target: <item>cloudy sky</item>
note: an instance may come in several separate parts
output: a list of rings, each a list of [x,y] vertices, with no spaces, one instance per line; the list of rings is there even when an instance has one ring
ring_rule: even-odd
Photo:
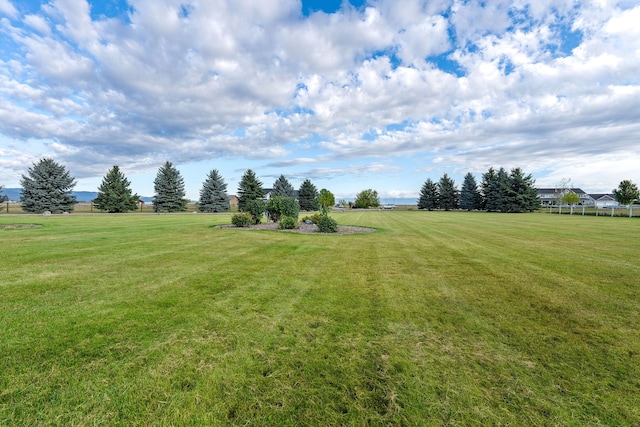
[[[233,194],[245,169],[252,168],[267,188],[283,173],[296,188],[307,177],[319,188],[328,188],[339,198],[349,198],[367,187],[378,191],[383,201],[416,196],[427,177],[437,181],[446,172],[461,186],[463,175],[470,171],[479,180],[489,167],[520,167],[535,177],[538,186],[555,186],[565,177],[588,192],[610,192],[623,178],[640,182],[640,7],[638,0],[508,0],[338,0],[0,0],[0,185],[18,188],[21,175],[40,158],[51,157],[65,165],[78,180],[77,190],[95,191],[109,168],[118,164],[139,194],[151,196],[158,167],[169,159],[185,177],[188,198],[196,199],[208,171],[218,168]]]

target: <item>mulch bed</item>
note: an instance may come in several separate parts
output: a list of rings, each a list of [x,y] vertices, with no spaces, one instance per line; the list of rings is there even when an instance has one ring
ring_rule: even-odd
[[[338,229],[337,233],[322,233],[318,232],[317,226],[313,224],[300,223],[298,229],[280,230],[277,223],[270,223],[266,224],[261,224],[253,225],[246,227],[237,227],[233,225],[224,225],[216,226],[216,228],[244,230],[271,230],[285,232],[290,232],[304,234],[338,234],[342,235],[346,234],[365,233],[373,232],[376,230],[372,228],[353,226],[346,226],[338,225]]]
[[[0,229],[25,229],[38,227],[42,227],[42,224],[0,224]]]

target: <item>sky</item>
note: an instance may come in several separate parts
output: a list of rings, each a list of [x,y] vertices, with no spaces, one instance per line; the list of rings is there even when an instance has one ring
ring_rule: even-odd
[[[533,176],[538,187],[553,187],[567,180],[589,193],[609,193],[624,179],[640,182],[640,5],[639,0],[508,0],[324,0],[51,0],[0,0],[0,185],[19,188],[21,176],[41,158],[52,158],[64,165],[77,180],[76,191],[95,191],[110,168],[117,164],[140,196],[153,196],[153,183],[159,167],[170,160],[183,176],[188,197],[196,201],[209,170],[218,169],[233,195],[244,172],[252,168],[267,189],[283,174],[297,189],[306,178],[342,199],[350,199],[363,189],[375,189],[383,202],[417,197],[423,182],[449,174],[460,188],[465,173],[472,173],[478,182],[489,167],[520,168]]]

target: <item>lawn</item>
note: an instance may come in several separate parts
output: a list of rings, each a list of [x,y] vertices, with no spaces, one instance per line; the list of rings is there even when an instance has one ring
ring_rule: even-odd
[[[283,232],[217,229],[212,225],[230,223],[230,215],[183,214],[175,215],[0,216],[0,425],[128,426],[175,425],[325,426],[330,425],[640,425],[640,223],[637,219],[529,214],[399,211],[333,213],[339,224],[376,227],[376,233],[352,235],[304,235]],[[38,227],[14,227],[34,223]]]

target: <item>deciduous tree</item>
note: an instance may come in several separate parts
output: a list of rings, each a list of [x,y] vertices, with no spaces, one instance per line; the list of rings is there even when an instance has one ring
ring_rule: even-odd
[[[72,212],[74,206],[77,202],[76,197],[72,195],[72,190],[76,184],[75,180],[66,169],[65,167],[50,159],[43,158],[28,169],[27,175],[23,175],[21,180],[22,192],[20,199],[22,205],[22,209],[27,212],[40,213],[47,211],[54,213]]]
[[[321,189],[318,196],[318,200],[319,204],[325,207],[331,207],[335,205],[335,198],[333,194],[328,190],[323,188],[324,189]]]
[[[230,205],[227,193],[227,185],[217,169],[213,169],[209,173],[200,191],[199,210],[203,212],[223,212],[229,210]]]
[[[368,208],[373,207],[375,208],[380,206],[380,203],[377,191],[372,189],[366,189],[357,194],[354,204],[356,208]]]
[[[186,210],[188,201],[185,197],[184,181],[179,171],[173,166],[171,162],[167,161],[164,165],[160,167],[155,179],[154,184],[155,195],[153,201],[155,212],[177,212]]]
[[[122,213],[136,210],[139,196],[131,193],[130,182],[120,170],[118,166],[114,165],[107,173],[98,189],[98,194],[94,202],[95,207],[100,210],[112,213]]]
[[[629,205],[635,200],[640,199],[640,193],[636,184],[629,180],[622,180],[619,185],[618,188],[613,190],[613,193],[618,203],[624,205]]]

